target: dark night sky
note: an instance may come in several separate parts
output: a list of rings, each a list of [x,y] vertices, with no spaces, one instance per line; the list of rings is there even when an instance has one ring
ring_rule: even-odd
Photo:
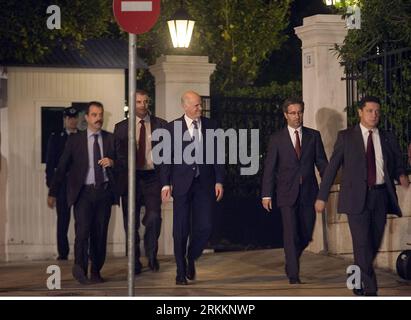
[[[317,14],[322,14],[331,13],[322,0],[294,0],[291,6],[290,25],[285,31],[289,38],[278,51],[274,52],[265,66],[256,82],[257,87],[267,85],[272,81],[276,81],[280,83],[286,83],[295,80],[301,80],[301,42],[295,34],[294,32],[294,28],[303,24],[303,18]]]

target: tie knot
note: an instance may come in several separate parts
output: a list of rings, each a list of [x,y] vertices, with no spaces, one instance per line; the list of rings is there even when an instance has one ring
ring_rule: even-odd
[[[97,140],[99,135],[96,133],[97,134],[93,134],[94,139]]]
[[[144,122],[144,120],[141,120],[139,121],[141,125],[144,125],[145,120]]]
[[[295,134],[298,134],[299,133],[298,130],[295,130]]]
[[[369,135],[372,135],[373,131],[371,130],[369,130]]]
[[[195,129],[198,129],[198,124],[196,120],[195,120],[192,122]]]

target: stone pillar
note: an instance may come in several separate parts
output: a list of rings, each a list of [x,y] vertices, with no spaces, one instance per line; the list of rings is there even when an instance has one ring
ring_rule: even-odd
[[[337,54],[334,50],[335,44],[342,44],[347,34],[345,22],[340,15],[315,15],[303,19],[303,26],[295,28],[296,35],[302,40],[303,90],[303,99],[305,103],[304,124],[321,132],[322,138],[327,156],[330,157],[339,130],[346,128],[347,119],[345,110],[346,104],[346,86],[344,78],[344,68],[340,65]],[[309,251],[317,252],[326,251],[331,243],[327,231],[327,222],[332,215],[325,217],[318,213],[312,242],[308,248]],[[335,205],[330,196],[327,212],[331,211],[331,207]]]
[[[306,107],[304,117],[304,125],[321,131],[322,136],[325,148],[328,156],[331,154],[336,137],[338,131],[346,127],[346,113],[344,110],[346,106],[346,89],[344,77],[344,69],[340,64],[334,49],[335,44],[342,44],[347,33],[345,22],[340,15],[316,15],[309,17],[303,19],[303,26],[295,28],[295,32],[302,42],[303,88],[303,98]]]
[[[207,56],[184,56],[166,55],[158,58],[155,65],[150,66],[149,70],[155,76],[156,92],[156,115],[168,121],[171,121],[183,115],[183,111],[180,101],[181,96],[185,91],[190,90],[195,91],[202,96],[210,96],[210,75],[214,72],[216,65],[209,63]],[[162,205],[162,224],[161,233],[159,241],[159,254],[166,255],[173,255],[173,240],[172,236],[173,218],[173,214],[172,201]]]
[[[214,72],[216,65],[208,62],[208,56],[184,56],[166,55],[158,58],[155,65],[150,66],[149,70],[155,76],[156,92],[156,115],[168,121],[174,120],[182,115],[183,111],[180,105],[180,98],[183,93],[188,90],[193,90],[203,96],[208,96],[210,93],[210,75]]]

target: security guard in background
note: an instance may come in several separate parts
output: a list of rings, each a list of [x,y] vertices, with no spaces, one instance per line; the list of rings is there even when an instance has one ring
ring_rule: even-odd
[[[51,186],[55,171],[58,165],[59,161],[64,149],[67,138],[69,135],[77,133],[78,117],[78,110],[72,106],[64,109],[63,115],[64,117],[64,131],[57,133],[52,133],[49,138],[47,147],[46,164],[46,182],[48,189]],[[67,235],[69,227],[71,208],[67,205],[66,186],[65,184],[60,190],[59,194],[56,200],[57,222],[57,241],[58,255],[57,260],[67,260],[69,252],[69,244]]]

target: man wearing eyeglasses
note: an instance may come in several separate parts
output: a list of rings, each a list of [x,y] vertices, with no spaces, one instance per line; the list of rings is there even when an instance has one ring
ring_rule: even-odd
[[[317,131],[303,126],[304,101],[294,98],[290,98],[283,103],[283,111],[287,124],[285,128],[273,134],[270,138],[267,155],[265,160],[262,183],[262,205],[269,213],[272,209],[275,197],[277,206],[281,212],[283,224],[283,236],[286,266],[285,270],[290,284],[301,284],[299,275],[300,267],[299,259],[302,253],[312,239],[316,216],[314,205],[318,191],[318,184],[315,172],[315,166],[322,176],[328,164],[320,133]]]

